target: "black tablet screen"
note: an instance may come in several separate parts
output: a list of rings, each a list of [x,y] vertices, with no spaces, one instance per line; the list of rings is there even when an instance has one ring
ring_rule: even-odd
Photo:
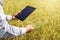
[[[18,15],[14,16],[22,21],[28,17],[36,8],[29,6],[25,7]]]

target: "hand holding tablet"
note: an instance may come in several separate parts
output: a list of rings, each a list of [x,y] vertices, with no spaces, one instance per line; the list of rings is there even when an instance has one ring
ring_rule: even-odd
[[[22,21],[23,21],[33,12],[36,8],[30,6],[26,6],[28,7],[25,7],[22,11],[18,13],[15,17]]]

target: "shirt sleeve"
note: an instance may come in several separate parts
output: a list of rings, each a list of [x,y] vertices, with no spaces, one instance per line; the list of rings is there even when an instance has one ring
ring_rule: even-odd
[[[26,32],[26,28],[20,28],[21,32],[20,30],[20,34],[25,34]]]
[[[9,33],[10,33],[15,36],[18,36],[26,33],[26,28],[20,28],[15,26],[9,25],[8,32]]]
[[[12,16],[10,15],[6,15],[6,20],[8,21],[12,20]]]

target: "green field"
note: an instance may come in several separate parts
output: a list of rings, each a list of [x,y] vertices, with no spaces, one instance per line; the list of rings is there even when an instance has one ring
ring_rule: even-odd
[[[11,38],[0,39],[1,40],[60,40],[60,0],[4,0],[3,2],[3,6],[5,14],[12,15],[19,11],[20,11],[28,5],[36,8],[36,10],[25,20],[23,22],[19,20],[15,20],[9,21],[9,24],[20,27],[24,27],[29,24],[33,24],[35,28],[32,32],[28,33],[25,34],[17,37]]]

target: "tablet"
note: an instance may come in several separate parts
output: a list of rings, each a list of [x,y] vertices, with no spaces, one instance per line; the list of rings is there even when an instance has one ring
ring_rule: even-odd
[[[26,6],[20,13],[17,14],[19,15],[14,16],[17,18],[22,21],[23,21],[33,12],[36,8],[30,6]]]

